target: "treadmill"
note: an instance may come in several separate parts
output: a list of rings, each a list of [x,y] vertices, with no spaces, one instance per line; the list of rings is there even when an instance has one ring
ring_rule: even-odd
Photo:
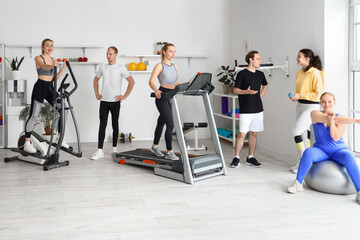
[[[226,175],[226,167],[216,127],[212,109],[210,104],[209,95],[215,88],[211,83],[212,73],[197,73],[191,81],[176,86],[172,91],[162,94],[162,96],[170,100],[172,107],[172,111],[175,129],[177,137],[180,153],[176,153],[180,160],[170,160],[157,156],[148,149],[138,149],[112,154],[114,161],[120,164],[134,164],[154,168],[154,173],[158,175],[187,183],[192,184],[197,181],[221,175]],[[214,146],[215,154],[196,155],[188,154],[179,112],[177,100],[179,96],[195,97],[200,95],[203,99],[204,105]],[[150,97],[156,97],[153,92]]]

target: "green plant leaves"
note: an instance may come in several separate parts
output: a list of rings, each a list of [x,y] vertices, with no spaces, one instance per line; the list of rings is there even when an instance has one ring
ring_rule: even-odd
[[[218,80],[226,85],[233,86],[235,85],[235,81],[237,80],[235,78],[236,74],[237,73],[231,70],[229,72],[229,65],[227,66],[221,66],[221,68],[223,71],[216,75],[218,76],[216,77],[223,76],[219,79]]]
[[[14,59],[13,57],[12,61],[8,60],[10,59],[4,58],[8,61],[10,65],[10,67],[12,71],[18,71],[20,66],[24,59],[24,55],[20,60],[19,62],[17,57]]]
[[[52,120],[53,114],[53,107],[47,102],[46,101],[41,109],[40,114],[39,113],[40,118],[36,120],[35,125],[39,124],[43,126],[44,128],[44,130],[49,128],[51,133]],[[19,116],[19,120],[23,120],[25,121],[28,119],[30,112],[31,105],[30,104],[26,104],[24,108],[25,109],[22,109]],[[55,118],[55,122],[57,122],[58,121],[60,117],[60,113],[57,111],[56,110]],[[54,125],[57,126],[57,124]]]

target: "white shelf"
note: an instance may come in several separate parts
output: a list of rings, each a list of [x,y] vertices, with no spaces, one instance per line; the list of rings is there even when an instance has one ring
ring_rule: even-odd
[[[221,138],[232,142],[234,142],[234,139],[232,138],[222,137],[224,136],[218,135],[220,139]]]
[[[129,71],[130,74],[147,74],[152,73],[152,71]]]
[[[218,113],[212,113],[216,116],[217,116],[225,118],[232,120],[233,120],[233,117]],[[239,120],[240,119],[235,117],[235,120]]]
[[[216,93],[212,93],[213,94],[211,95],[224,97],[235,98],[235,99],[239,96],[236,94],[230,94]]]
[[[98,65],[104,64],[106,62],[93,62],[89,61],[91,62],[70,62],[70,65],[80,65],[78,66],[84,65],[82,66],[87,65],[94,65],[94,71],[96,72]],[[64,64],[63,62],[59,62],[59,64],[60,66]]]
[[[105,64],[105,62],[93,62],[89,61],[91,62],[70,62],[71,65],[94,65]],[[59,62],[59,65],[65,64],[63,62]]]
[[[162,56],[160,55],[132,55],[122,54],[124,55],[120,55],[120,57],[127,58],[139,58],[141,63],[142,61],[143,63],[143,59],[146,58],[159,58]],[[191,59],[194,58],[207,58],[207,56],[203,55],[176,55],[175,58],[187,58],[188,60],[188,65],[190,68]]]
[[[77,48],[82,49],[83,53],[83,56],[87,55],[85,53],[87,48],[103,48],[103,46],[97,45],[55,45],[55,48]],[[30,57],[32,57],[33,54],[32,53],[33,48],[41,48],[41,45],[21,44],[6,44],[5,43],[6,47],[19,48],[28,48],[30,53]]]
[[[261,66],[257,69],[262,70],[264,70],[268,72],[269,76],[273,75],[272,74],[272,69],[279,69],[283,70],[287,77],[289,77],[289,66],[288,59],[286,56],[285,60],[286,59],[283,65],[264,66]],[[242,70],[248,67],[235,67],[235,72],[241,71]]]
[[[214,111],[213,115],[219,117],[227,119],[232,121],[232,127],[233,137],[231,138],[227,138],[220,135],[219,136],[220,138],[233,142],[233,147],[235,147],[236,137],[236,125],[239,118],[236,118],[236,114],[233,114],[233,117],[229,116],[219,113],[215,113]],[[236,103],[238,96],[238,95],[233,94],[213,93],[212,92],[213,100],[213,109],[215,109],[214,104],[215,106],[215,101],[217,104],[222,102],[218,100],[222,97],[226,97],[229,98],[229,104],[234,111],[235,111],[236,107]],[[215,99],[216,97],[216,101]]]
[[[124,55],[120,55],[120,57],[129,58],[158,58],[162,56],[160,55],[130,55],[122,54]],[[207,56],[203,55],[176,55],[175,58],[207,58]]]
[[[55,48],[103,48],[103,46],[97,45],[55,45]],[[23,48],[41,48],[41,45],[39,44],[6,44],[5,43],[6,47]]]

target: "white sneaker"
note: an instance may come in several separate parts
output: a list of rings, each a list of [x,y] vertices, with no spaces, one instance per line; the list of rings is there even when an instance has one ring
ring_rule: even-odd
[[[102,149],[98,149],[92,156],[91,159],[93,160],[97,160],[104,157],[104,153]]]
[[[112,153],[117,153],[118,151],[116,147],[114,147],[113,146]]]
[[[70,147],[66,142],[64,138],[61,145],[61,146],[65,148],[69,148]]]
[[[174,160],[179,160],[179,156],[178,158],[175,153],[172,151],[165,154],[165,159]]]
[[[303,185],[298,182],[298,180],[295,180],[292,186],[288,187],[288,192],[294,194],[298,192],[302,192],[304,190]]]
[[[356,200],[360,205],[360,190],[359,192],[357,192],[356,196]]]
[[[163,157],[164,155],[160,150],[158,146],[152,146],[150,149],[150,151],[154,153],[155,155],[159,157]]]
[[[37,151],[34,147],[32,143],[30,141],[26,141],[24,145],[24,149],[23,147],[24,151],[25,151],[29,153],[36,153]]]
[[[295,174],[297,174],[299,165],[299,161],[298,163],[290,168],[291,171]]]

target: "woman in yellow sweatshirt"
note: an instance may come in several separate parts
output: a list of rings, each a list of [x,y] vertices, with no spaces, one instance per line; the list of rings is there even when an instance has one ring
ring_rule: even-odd
[[[292,133],[299,153],[299,159],[296,165],[290,168],[296,175],[299,162],[305,149],[305,145],[301,136],[307,129],[307,147],[310,147],[310,138],[311,112],[314,110],[320,110],[320,106],[319,104],[321,95],[324,91],[324,79],[322,69],[322,65],[319,56],[315,56],[312,50],[308,49],[301,49],[297,56],[297,64],[302,66],[302,68],[296,75],[296,88],[295,92],[292,92],[292,97],[289,98],[293,101],[297,101],[296,112],[296,122]]]

